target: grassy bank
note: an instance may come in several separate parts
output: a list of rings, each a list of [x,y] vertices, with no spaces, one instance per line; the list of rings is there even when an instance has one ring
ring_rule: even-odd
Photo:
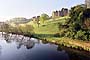
[[[84,50],[90,52],[90,42],[80,40],[68,38],[69,37],[52,37],[50,36],[46,37],[48,36],[44,36],[40,35],[42,36],[38,35],[35,35],[37,38],[48,42],[60,45],[70,48],[81,50]]]

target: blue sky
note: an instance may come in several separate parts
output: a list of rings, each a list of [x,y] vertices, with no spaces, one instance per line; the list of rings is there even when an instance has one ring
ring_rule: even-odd
[[[39,15],[43,13],[48,13],[46,14],[51,15],[52,11],[56,10],[60,10],[62,8],[69,8],[69,10],[72,6],[76,6],[75,5],[84,3],[84,0],[0,0],[0,21],[3,21],[11,18],[18,17],[22,17],[31,18],[31,17]]]

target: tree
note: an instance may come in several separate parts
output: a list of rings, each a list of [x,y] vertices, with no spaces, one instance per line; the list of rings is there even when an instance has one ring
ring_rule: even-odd
[[[4,23],[2,27],[3,27],[3,31],[8,33],[10,28],[10,25],[5,23]]]
[[[41,14],[40,18],[40,22],[44,23],[46,19],[47,21],[49,18],[49,16],[48,15],[43,13],[44,14]]]
[[[84,23],[84,28],[89,29],[90,29],[90,9],[86,9],[83,14],[84,18],[83,17],[84,21],[83,20]]]
[[[70,17],[71,17],[69,21],[69,25],[72,27],[74,27],[72,28],[76,30],[76,31],[81,29],[81,28],[83,24],[83,16],[84,18],[83,14],[85,10],[85,6],[84,8],[82,5],[78,5],[76,6],[71,8],[70,13]]]
[[[68,23],[70,31],[70,32],[74,32],[76,33],[72,36],[74,37],[70,36],[73,38],[73,37],[78,39],[85,40],[90,40],[90,36],[89,38],[90,34],[90,31],[89,33],[90,29],[90,9],[88,9],[85,7],[81,5],[77,5],[77,6],[72,7],[70,11],[70,14],[69,14],[71,18],[70,18],[68,22],[70,23]]]

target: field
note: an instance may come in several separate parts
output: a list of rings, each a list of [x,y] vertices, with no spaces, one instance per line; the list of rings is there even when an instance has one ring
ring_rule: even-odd
[[[64,23],[66,18],[68,17],[63,17],[59,18],[47,20],[42,24],[39,25],[39,28],[37,24],[33,24],[33,22],[28,23],[26,24],[30,24],[34,26],[34,32],[37,34],[54,34],[59,32],[58,25],[58,23]]]

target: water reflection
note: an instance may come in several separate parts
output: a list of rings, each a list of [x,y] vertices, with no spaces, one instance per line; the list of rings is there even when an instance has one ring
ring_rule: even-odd
[[[28,49],[30,49],[34,47],[35,43],[32,39],[31,41],[31,38],[20,35],[16,35],[8,34],[4,34],[3,36],[5,41],[8,43],[16,42],[17,44],[17,49],[20,49],[22,45],[23,46],[24,46]]]
[[[44,44],[48,44],[50,42],[43,40],[42,43]]]
[[[2,47],[0,44],[0,54],[1,56]]]
[[[90,60],[90,53],[89,52],[81,51],[76,50],[68,48],[58,45],[53,44],[46,41],[45,40],[43,41],[32,38],[26,37],[22,35],[4,34],[3,37],[6,42],[7,43],[9,44],[3,45],[6,43],[3,44],[2,42],[2,46],[1,46],[3,50],[2,55],[4,56],[3,58],[1,55],[0,60],[14,60],[12,59],[17,60]],[[14,45],[14,44],[11,44],[15,42],[15,46],[15,47],[13,47]],[[8,55],[10,57],[4,57]],[[10,47],[11,47],[13,48],[9,48]],[[14,48],[16,47],[18,48]],[[1,48],[0,50],[1,52]],[[22,48],[23,47],[25,48]]]
[[[66,52],[67,54],[68,52],[68,56],[70,57],[70,60],[90,60],[90,52],[82,51],[77,50],[69,48],[59,45],[58,46],[57,50],[60,51],[61,51],[65,50]]]

